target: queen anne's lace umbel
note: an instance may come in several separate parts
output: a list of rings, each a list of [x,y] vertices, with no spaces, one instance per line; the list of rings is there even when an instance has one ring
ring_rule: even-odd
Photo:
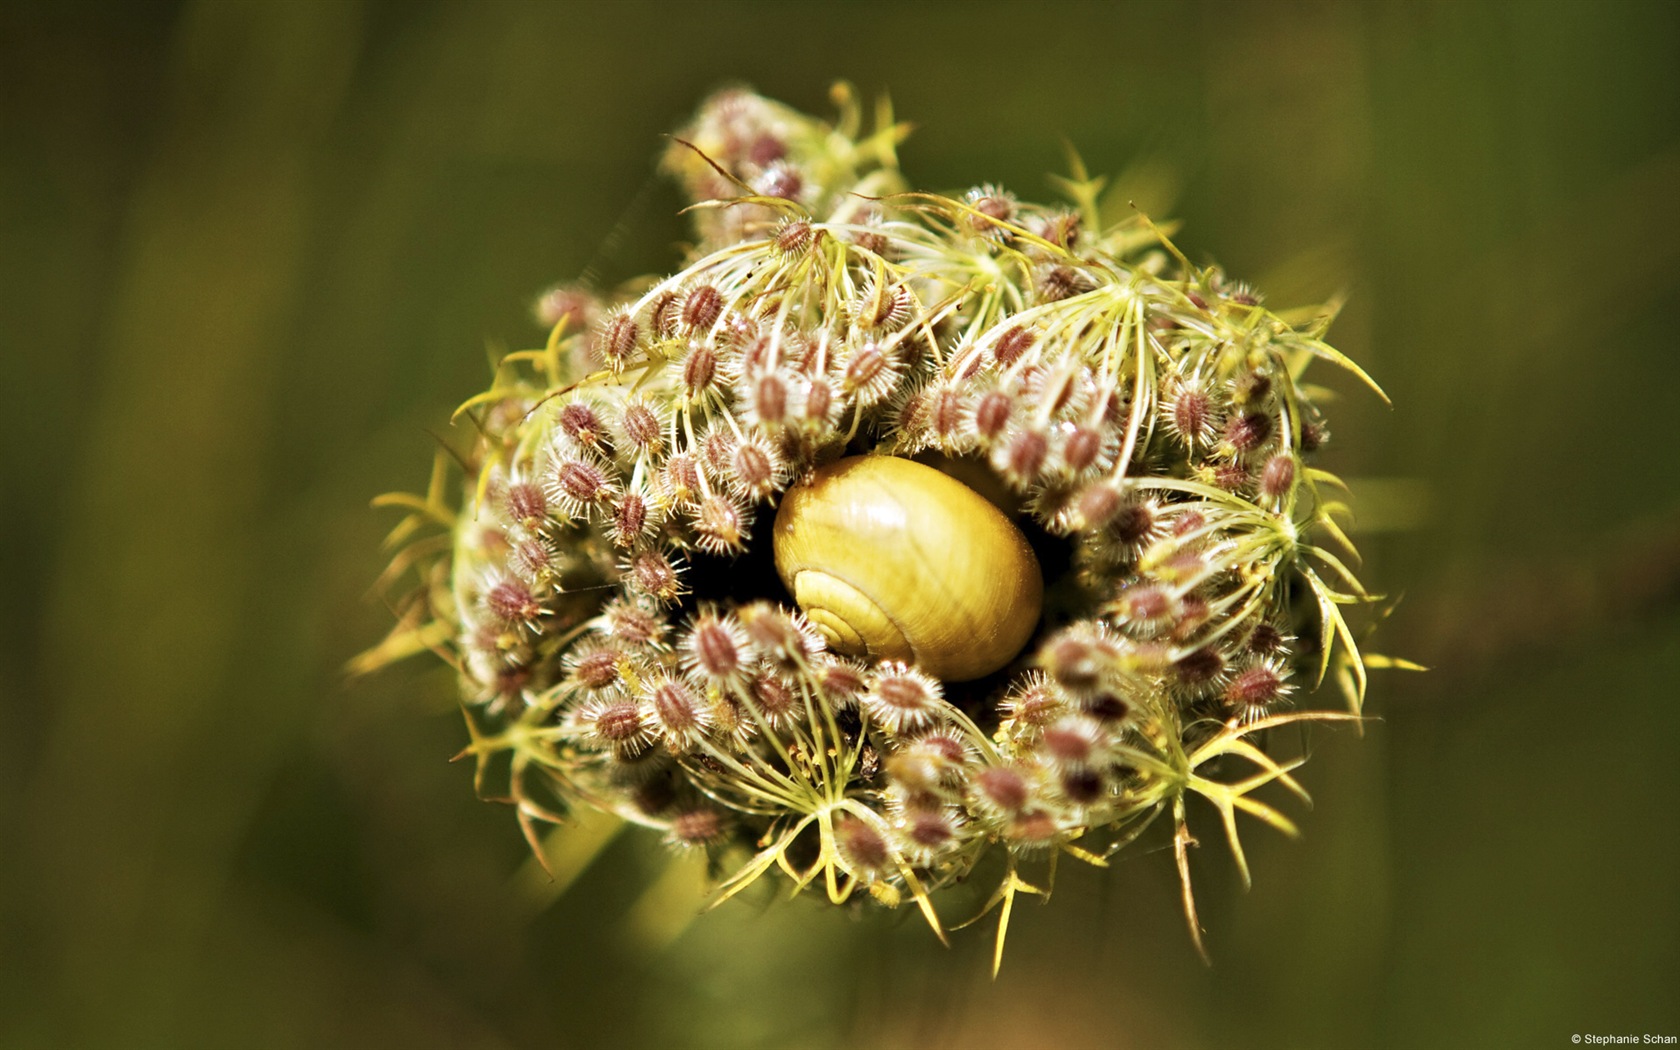
[[[1328,432],[1300,377],[1316,358],[1365,375],[1321,338],[1333,311],[1273,314],[1249,288],[1192,264],[1141,214],[1104,226],[1096,181],[1075,170],[1064,206],[1033,205],[990,185],[953,197],[907,190],[893,152],[904,132],[883,107],[869,135],[848,92],[835,127],[740,89],[710,98],[664,159],[691,199],[699,243],[680,272],[611,297],[562,286],[539,301],[547,345],[503,357],[489,389],[461,406],[477,439],[459,461],[441,454],[427,495],[388,498],[414,511],[395,531],[395,575],[417,569],[423,583],[391,638],[363,658],[369,666],[429,647],[456,665],[482,793],[511,799],[535,847],[538,825],[590,806],[659,830],[675,848],[707,850],[726,871],[720,900],[775,872],[843,902],[860,886],[887,906],[913,900],[938,932],[942,889],[984,878],[1002,912],[1058,852],[1099,863],[1163,815],[1171,825],[1190,918],[1185,801],[1192,792],[1213,802],[1244,872],[1237,811],[1292,832],[1289,820],[1253,792],[1273,780],[1301,795],[1289,761],[1267,755],[1261,731],[1292,722],[1357,718],[1366,671],[1342,609],[1371,600],[1351,572],[1338,479],[1310,464]],[[768,526],[783,491],[816,466],[858,454],[928,458],[994,489],[1047,555],[1045,619],[1020,660],[976,683],[945,683],[908,663],[833,654],[767,570]],[[1291,710],[1291,701],[1329,675],[1345,691],[1348,712]]]

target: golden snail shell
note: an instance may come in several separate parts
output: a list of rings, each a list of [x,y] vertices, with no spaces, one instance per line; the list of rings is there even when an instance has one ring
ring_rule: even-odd
[[[1023,534],[1000,510],[968,487],[931,467],[893,456],[866,456],[843,459],[822,468],[785,494],[774,524],[774,557],[780,577],[811,622],[835,650],[851,654],[914,661],[931,675],[958,681],[981,677],[1006,665],[1023,647],[1039,621],[1043,587],[1040,569]]]

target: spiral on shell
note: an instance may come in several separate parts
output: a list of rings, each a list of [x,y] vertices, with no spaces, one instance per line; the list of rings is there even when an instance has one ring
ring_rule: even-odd
[[[1043,589],[1042,574],[1026,537],[997,507],[963,484],[929,466],[889,455],[845,458],[819,469],[784,495],[774,526],[774,555],[779,576],[809,620],[834,649],[854,655],[913,661],[934,676],[953,681],[976,679],[1007,665],[1027,642],[1039,621]]]

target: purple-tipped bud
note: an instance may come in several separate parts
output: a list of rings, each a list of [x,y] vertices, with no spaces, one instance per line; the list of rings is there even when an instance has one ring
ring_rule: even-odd
[[[1167,626],[1178,611],[1178,603],[1174,596],[1164,588],[1147,584],[1138,584],[1124,589],[1116,603],[1118,616],[1131,628],[1146,637],[1158,633]]]
[[[966,201],[974,211],[965,215],[966,223],[974,232],[986,237],[1001,241],[1008,240],[1012,233],[1002,224],[1014,219],[1017,208],[1015,198],[1006,192],[990,185],[973,188],[965,196]]]
[[[664,619],[656,613],[636,603],[620,599],[608,604],[601,617],[604,631],[609,636],[632,645],[661,645],[663,636],[668,626]]]
[[[721,315],[723,307],[723,297],[713,285],[705,284],[695,288],[684,298],[681,317],[683,324],[691,331],[698,332],[710,329]]]
[[[768,602],[756,602],[740,609],[738,617],[748,643],[760,654],[773,659],[790,658],[805,659],[815,654],[816,648],[808,628],[802,630],[797,620],[784,608]]]
[[[1212,480],[1215,486],[1227,492],[1238,493],[1245,491],[1253,483],[1253,474],[1239,461],[1231,461],[1218,464],[1213,471]]]
[[[871,341],[857,347],[848,358],[844,373],[844,389],[865,406],[873,405],[887,395],[896,383],[900,369],[896,346],[886,346]]]
[[[1038,279],[1038,297],[1041,302],[1054,302],[1063,300],[1090,290],[1093,283],[1088,275],[1073,267],[1064,265],[1055,265],[1047,268],[1040,273]]]
[[[788,378],[781,374],[773,372],[761,376],[752,383],[749,410],[753,419],[762,424],[773,426],[781,425],[786,421],[789,407],[790,393]]]
[[[677,814],[671,819],[670,830],[671,838],[681,845],[690,846],[707,846],[721,841],[724,837],[726,824],[723,816],[716,808],[704,807],[684,811]]]
[[[787,145],[781,138],[766,131],[758,134],[753,138],[746,152],[746,159],[755,166],[763,168],[785,157],[787,153]]]
[[[814,377],[809,380],[804,392],[803,405],[803,416],[807,423],[822,426],[833,425],[838,406],[841,404],[831,381],[823,377]]]
[[[1075,501],[1076,527],[1095,528],[1108,524],[1126,509],[1125,499],[1119,487],[1111,482],[1100,481],[1090,484],[1080,491]]]
[[[538,485],[523,480],[508,485],[505,495],[505,503],[509,518],[516,523],[528,526],[544,521],[547,517],[548,503],[546,496]]]
[[[688,400],[697,400],[712,389],[717,375],[717,360],[715,348],[706,343],[695,342],[690,345],[689,352],[683,361],[681,371],[681,384]]]
[[[1128,721],[1133,713],[1132,707],[1122,698],[1110,692],[1099,692],[1081,701],[1078,708],[1101,724],[1113,726]]]
[[[1081,473],[1095,465],[1102,451],[1103,441],[1102,432],[1093,427],[1076,426],[1068,432],[1063,443],[1062,458],[1067,468],[1075,473]]]
[[[1055,818],[1044,810],[1032,810],[1020,814],[1011,822],[1006,830],[1007,837],[1016,846],[1032,849],[1043,848],[1053,843],[1058,834],[1058,828]]]
[[[565,457],[554,463],[548,482],[548,495],[561,504],[568,514],[578,515],[609,498],[614,492],[611,475],[600,463],[580,457]]]
[[[1193,594],[1180,598],[1178,616],[1174,624],[1170,635],[1173,640],[1182,643],[1190,641],[1210,618],[1211,610],[1208,600]],[[1205,566],[1200,557],[1196,555],[1197,568],[1184,574],[1180,579],[1194,579]]]
[[[1273,422],[1269,415],[1257,412],[1252,412],[1231,417],[1227,422],[1224,431],[1225,441],[1235,450],[1240,453],[1250,452],[1258,448],[1266,442],[1273,432]]]
[[[1262,372],[1246,372],[1235,380],[1232,385],[1232,401],[1238,405],[1248,406],[1264,400],[1269,394],[1272,388],[1272,378]]]
[[[639,343],[640,331],[634,319],[625,311],[612,316],[598,329],[594,344],[595,352],[615,371],[620,370],[636,351]]]
[[[1228,684],[1224,692],[1225,698],[1234,705],[1245,707],[1261,707],[1278,699],[1287,693],[1290,688],[1279,671],[1267,663],[1260,661],[1235,675]]]
[[[874,828],[860,819],[847,815],[836,821],[834,827],[835,840],[844,861],[856,870],[868,874],[881,872],[887,867],[891,854],[885,838]]]
[[[775,197],[790,200],[798,200],[804,188],[804,179],[798,169],[782,160],[771,164],[753,183],[753,187],[758,194],[768,197]]]
[[[956,440],[961,428],[968,404],[958,389],[942,384],[924,390],[920,404],[920,417],[922,427],[946,443]]]
[[[1155,508],[1147,502],[1135,501],[1127,503],[1119,509],[1113,517],[1110,526],[1110,531],[1118,541],[1134,549],[1139,548],[1154,538],[1158,531],[1158,518]]]
[[[1045,651],[1043,662],[1050,677],[1062,687],[1076,694],[1088,693],[1100,687],[1115,655],[1108,646],[1082,632],[1066,631],[1051,641]]]
[[[834,709],[848,709],[856,704],[867,683],[864,672],[850,662],[832,657],[825,660],[814,669],[814,678],[819,690]]]
[[[600,449],[606,442],[606,429],[598,412],[587,402],[574,400],[566,403],[559,409],[557,422],[563,432],[581,445],[594,449]]]
[[[721,427],[714,427],[702,437],[699,447],[700,461],[709,477],[727,478],[731,469],[731,463],[736,447],[735,439],[729,431]]]
[[[987,767],[973,777],[974,787],[981,800],[997,810],[1009,813],[1019,812],[1028,802],[1031,794],[1027,780],[1017,769],[1006,767]]]
[[[507,558],[509,566],[528,580],[541,581],[555,569],[556,551],[548,540],[539,535],[529,535],[514,541]]]
[[[1207,393],[1198,386],[1186,386],[1177,391],[1166,404],[1169,425],[1186,443],[1194,446],[1209,441],[1213,431],[1215,409],[1211,399]]]
[[[1059,719],[1044,730],[1042,737],[1042,751],[1057,768],[1085,768],[1095,763],[1107,742],[1106,733],[1100,724],[1086,717],[1071,715]]]
[[[668,290],[663,292],[654,300],[649,309],[649,322],[653,335],[659,339],[669,339],[676,335],[682,310],[683,300],[675,291]]]
[[[670,456],[661,472],[661,486],[668,499],[677,506],[690,506],[701,492],[700,479],[700,468],[696,457],[690,453],[676,453]]]
[[[759,710],[773,726],[798,717],[800,700],[794,689],[775,674],[761,673],[753,678],[749,686],[750,693]]]
[[[539,323],[551,329],[564,320],[567,332],[577,332],[587,328],[593,319],[596,309],[594,297],[580,288],[562,285],[550,289],[539,298],[534,307],[534,313]]]
[[[488,612],[502,622],[511,626],[534,626],[544,612],[543,606],[526,582],[516,579],[502,579],[491,586],[484,594],[484,606]]]
[[[620,665],[623,655],[619,650],[611,648],[592,649],[574,661],[573,673],[583,687],[592,691],[605,689],[618,684],[621,678]]]
[[[877,231],[866,229],[854,235],[852,240],[860,249],[878,256],[887,257],[891,250],[891,243],[887,236]]]
[[[657,415],[651,407],[639,402],[633,402],[625,407],[623,418],[623,430],[628,443],[637,454],[655,456],[664,448],[663,431]]]
[[[651,683],[648,693],[653,722],[671,748],[681,750],[691,746],[711,724],[709,713],[691,687],[682,680],[662,677]]]
[[[802,255],[811,245],[814,239],[813,230],[809,221],[802,219],[788,220],[777,230],[773,240],[774,249],[780,254],[788,256]]]
[[[1278,628],[1269,623],[1261,622],[1254,627],[1247,640],[1247,648],[1252,652],[1261,655],[1286,652],[1288,648],[1288,640]]]
[[[1050,450],[1050,443],[1047,435],[1036,429],[1020,429],[993,450],[992,464],[1006,480],[1019,487],[1025,487],[1037,479],[1044,466]]]
[[[750,437],[736,446],[729,459],[728,475],[735,490],[749,499],[762,499],[775,491],[781,480],[781,467],[780,458],[768,443],[760,437]]]
[[[908,285],[896,284],[887,287],[875,286],[865,287],[853,302],[851,309],[853,321],[860,328],[894,331],[908,323],[914,313],[914,296]]]
[[[620,495],[612,507],[610,535],[614,545],[627,548],[632,546],[650,527],[647,501],[639,492],[628,491]]]
[[[633,555],[628,565],[627,576],[631,588],[652,598],[659,603],[668,605],[677,601],[683,592],[679,571],[672,563],[664,551],[656,547],[648,547]]]
[[[1011,690],[1000,706],[1000,714],[1020,727],[1040,730],[1062,714],[1066,707],[1040,675],[1035,675],[1022,684]]]
[[[1014,405],[1012,398],[1001,391],[993,390],[982,396],[975,407],[974,416],[974,427],[979,437],[984,441],[989,442],[995,440],[1004,430],[1012,414]]]
[[[1076,212],[1066,211],[1051,216],[1039,225],[1037,232],[1042,239],[1066,249],[1072,248],[1078,241],[1081,233],[1082,221],[1080,215]]]
[[[1037,333],[1023,326],[1017,325],[1008,329],[998,337],[992,346],[992,356],[1001,368],[1006,368],[1013,364],[1037,342]]]
[[[1089,805],[1099,800],[1106,792],[1108,784],[1100,772],[1090,769],[1070,769],[1062,773],[1058,780],[1058,785],[1068,800],[1078,805]]]
[[[743,672],[748,656],[741,629],[732,616],[720,616],[711,611],[700,615],[681,645],[684,664],[690,671],[712,681],[726,681],[737,677]]]
[[[1261,474],[1260,487],[1262,494],[1273,499],[1281,499],[1287,496],[1293,488],[1296,474],[1296,464],[1293,456],[1287,453],[1279,453],[1268,460]]]
[[[962,739],[955,733],[947,731],[934,731],[918,737],[911,743],[910,748],[931,758],[944,767],[956,767],[965,764],[970,757],[969,750]]]
[[[1225,669],[1225,660],[1217,649],[1210,645],[1193,651],[1176,662],[1173,666],[1173,672],[1180,682],[1191,687],[1200,687],[1218,679]]]
[[[641,707],[629,698],[590,703],[579,712],[579,720],[592,738],[623,753],[633,754],[643,748],[647,741],[647,727]]]
[[[942,715],[941,689],[937,681],[904,663],[897,661],[886,661],[879,666],[873,684],[862,700],[863,707],[873,719],[889,732],[897,733],[930,725]]]
[[[908,812],[902,820],[902,834],[914,853],[919,859],[928,860],[953,844],[957,839],[960,822],[954,814],[944,809],[919,809]]]

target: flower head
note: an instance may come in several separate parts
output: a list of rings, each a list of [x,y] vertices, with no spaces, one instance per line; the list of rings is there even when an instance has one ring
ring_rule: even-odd
[[[737,87],[709,97],[663,158],[693,207],[695,248],[674,272],[601,297],[561,284],[537,303],[547,343],[501,361],[493,388],[469,401],[475,425],[457,505],[439,479],[399,530],[398,570],[420,569],[420,590],[384,653],[440,649],[457,668],[482,782],[501,774],[522,819],[592,805],[659,828],[673,850],[704,850],[715,865],[741,864],[722,896],[779,871],[842,902],[859,886],[889,906],[910,898],[938,929],[934,897],[960,881],[1002,871],[994,902],[1006,918],[1030,868],[1066,855],[1097,861],[1166,817],[1188,886],[1186,797],[1202,793],[1222,812],[1238,859],[1237,811],[1285,828],[1288,820],[1248,792],[1271,779],[1298,787],[1262,730],[1289,721],[1357,718],[1367,678],[1348,617],[1366,598],[1316,454],[1329,431],[1300,374],[1311,360],[1347,361],[1324,342],[1325,320],[1297,325],[1216,269],[1197,267],[1146,218],[1104,227],[1096,183],[1078,171],[1066,203],[1041,205],[985,183],[956,198],[912,192],[893,151],[906,129],[887,120],[870,132],[848,88],[832,125]],[[975,489],[954,527],[900,493],[868,494],[807,535],[781,513],[836,461],[860,456],[928,458]],[[959,537],[995,512],[1015,537],[997,548],[1043,570],[1044,616],[1006,645],[945,588],[963,572],[995,594],[1002,554],[965,559]],[[957,644],[998,650],[981,678],[951,682],[929,672]],[[1290,709],[1319,678],[1346,684],[1349,713]],[[784,539],[851,559],[779,572]],[[886,568],[888,600],[853,577],[859,551]],[[910,620],[894,588],[936,609],[939,631]],[[897,579],[905,552],[936,570],[928,579]],[[823,603],[845,594],[855,622]]]

